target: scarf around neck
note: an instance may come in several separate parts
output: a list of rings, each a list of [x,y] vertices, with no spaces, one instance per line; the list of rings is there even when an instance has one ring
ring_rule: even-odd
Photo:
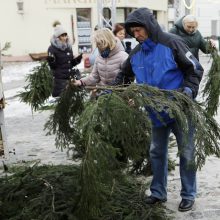
[[[68,39],[66,43],[63,43],[59,40],[60,39],[54,36],[51,38],[51,44],[57,48],[63,51],[65,51],[67,48],[72,49],[72,45],[70,44],[69,39]]]

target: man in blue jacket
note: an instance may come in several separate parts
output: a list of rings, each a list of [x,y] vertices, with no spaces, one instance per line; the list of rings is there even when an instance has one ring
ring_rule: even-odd
[[[131,52],[128,58],[123,65],[122,71],[117,75],[114,85],[130,83],[131,79],[135,77],[137,84],[147,84],[161,89],[181,91],[191,98],[195,98],[198,92],[199,86],[203,73],[203,69],[198,60],[194,57],[185,44],[179,37],[162,31],[158,23],[149,9],[145,8],[139,8],[130,13],[126,19],[125,26],[127,33],[136,38],[139,43]],[[179,150],[181,150],[180,159],[180,172],[182,188],[181,193],[182,200],[179,205],[179,211],[187,211],[192,209],[196,194],[196,173],[194,169],[189,169],[188,165],[194,160],[194,156],[193,127],[190,127],[188,134],[188,143],[183,142],[183,132],[181,127],[172,119],[166,116],[166,125],[163,124],[153,116],[151,111],[150,115],[151,119],[154,117],[152,129],[152,138],[150,150],[150,158],[152,167],[153,177],[150,188],[151,192],[150,196],[146,197],[145,202],[148,204],[154,204],[158,202],[165,202],[167,199],[167,193],[168,155],[168,141],[170,133],[173,132],[177,140]]]

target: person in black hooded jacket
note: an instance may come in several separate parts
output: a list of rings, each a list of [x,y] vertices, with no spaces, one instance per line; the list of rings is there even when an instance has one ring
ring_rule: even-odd
[[[199,86],[203,73],[203,69],[199,62],[192,54],[187,46],[182,39],[177,36],[162,31],[158,23],[149,9],[145,8],[139,8],[129,14],[125,22],[125,28],[128,34],[136,38],[139,43],[131,52],[126,60],[112,85],[127,84],[131,82],[131,79],[136,79],[136,83],[141,84],[145,84],[165,90],[174,90],[181,91],[190,98],[195,98],[198,92]],[[167,199],[167,185],[168,163],[168,155],[167,157],[169,135],[172,131],[176,137],[180,154],[180,173],[182,186],[181,193],[182,200],[179,205],[179,211],[187,211],[192,209],[196,194],[196,173],[194,169],[188,169],[188,165],[194,162],[194,154],[195,150],[193,138],[194,132],[194,128],[189,122],[188,139],[187,143],[183,141],[183,137],[184,133],[182,127],[176,122],[174,118],[170,118],[166,111],[155,112],[145,106],[152,123],[152,137],[150,149],[150,159],[152,168],[153,176],[150,188],[152,194],[144,199],[147,204],[154,204],[158,202],[165,202]],[[158,113],[163,119],[163,123],[158,118]]]
[[[69,38],[65,29],[58,23],[59,24],[55,24],[54,33],[51,39],[51,44],[48,49],[48,58],[47,58],[49,66],[52,71],[54,79],[52,95],[54,97],[59,97],[62,92],[66,87],[71,75],[75,75],[75,73],[73,67],[80,63],[82,58],[82,54],[75,58],[74,58],[72,49],[72,45],[70,43]]]

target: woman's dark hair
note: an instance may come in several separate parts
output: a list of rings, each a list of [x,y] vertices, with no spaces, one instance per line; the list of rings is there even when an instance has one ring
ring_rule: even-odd
[[[120,23],[116,23],[113,30],[113,34],[116,36],[117,33],[122,30],[125,29],[124,24]]]

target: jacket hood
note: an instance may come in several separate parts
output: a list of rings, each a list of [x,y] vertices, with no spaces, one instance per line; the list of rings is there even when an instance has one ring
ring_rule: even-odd
[[[158,42],[158,33],[159,35],[162,31],[161,28],[151,11],[147,8],[140,8],[133,11],[133,12],[129,14],[125,22],[125,28],[127,33],[133,37],[134,37],[130,30],[130,28],[136,26],[140,26],[144,27],[147,31],[149,35],[149,36],[154,42]]]
[[[176,21],[174,25],[175,25],[177,29],[178,29],[182,32],[188,35],[194,35],[195,34],[197,30],[194,32],[190,34],[191,33],[186,32],[183,26],[183,18],[186,16],[183,16],[183,17]]]

